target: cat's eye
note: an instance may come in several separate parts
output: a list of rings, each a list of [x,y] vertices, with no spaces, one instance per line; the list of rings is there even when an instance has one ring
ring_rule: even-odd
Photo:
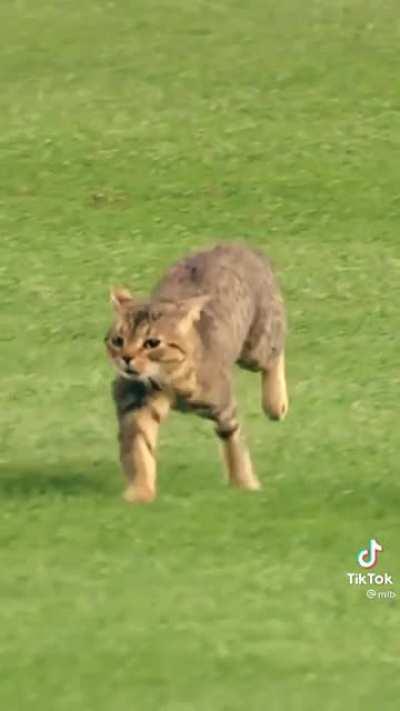
[[[159,346],[161,342],[160,339],[154,338],[149,338],[145,340],[143,345],[145,349],[153,349]]]
[[[120,336],[114,336],[111,340],[111,344],[115,347],[117,348],[121,348],[124,344],[124,339]]]

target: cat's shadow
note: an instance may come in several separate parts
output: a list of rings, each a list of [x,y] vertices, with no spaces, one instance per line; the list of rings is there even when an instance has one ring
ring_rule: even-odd
[[[45,466],[37,463],[28,466],[22,464],[0,465],[0,498],[29,498],[46,495],[57,495],[69,497],[90,494],[102,494],[110,491],[112,487],[104,475],[103,465],[99,471],[92,464],[87,467],[86,472],[84,466],[77,467],[76,463],[66,463]],[[115,469],[115,464],[110,464],[108,470]]]

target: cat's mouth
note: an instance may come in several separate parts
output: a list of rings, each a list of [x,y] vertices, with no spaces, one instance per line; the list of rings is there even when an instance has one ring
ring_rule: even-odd
[[[132,382],[140,382],[150,387],[155,390],[161,390],[162,386],[158,379],[153,376],[142,374],[137,371],[132,370],[118,369],[118,373],[124,378]]]
[[[133,377],[137,377],[141,375],[140,372],[128,365],[124,370],[124,372],[128,375]]]
[[[119,375],[120,375],[126,379],[131,380],[148,380],[147,376],[145,376],[137,371],[130,369],[121,368],[117,368]]]
[[[141,372],[125,362],[121,359],[112,358],[111,361],[117,372],[120,377],[131,382],[139,382],[151,389],[159,390],[163,389],[163,385],[161,375],[156,367],[149,368],[150,372]]]

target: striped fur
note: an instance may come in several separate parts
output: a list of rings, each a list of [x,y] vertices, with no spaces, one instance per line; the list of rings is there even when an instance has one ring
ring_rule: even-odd
[[[288,409],[284,349],[286,323],[283,302],[268,260],[262,255],[239,245],[221,245],[213,249],[191,256],[172,266],[147,300],[136,299],[125,289],[116,289],[111,293],[116,317],[106,338],[107,352],[118,373],[113,389],[119,425],[120,459],[127,481],[124,497],[129,502],[150,502],[156,495],[156,459],[159,427],[171,409],[204,417],[214,422],[230,484],[255,491],[260,485],[252,467],[250,455],[241,433],[231,382],[231,368],[235,362],[249,370],[261,372],[261,397],[263,409],[271,419],[283,419]]]

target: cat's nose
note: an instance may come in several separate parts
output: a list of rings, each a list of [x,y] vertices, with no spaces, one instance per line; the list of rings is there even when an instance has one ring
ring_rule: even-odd
[[[133,375],[137,375],[139,374],[137,370],[132,366],[132,360],[130,356],[123,356],[123,360],[126,366],[126,371]]]

